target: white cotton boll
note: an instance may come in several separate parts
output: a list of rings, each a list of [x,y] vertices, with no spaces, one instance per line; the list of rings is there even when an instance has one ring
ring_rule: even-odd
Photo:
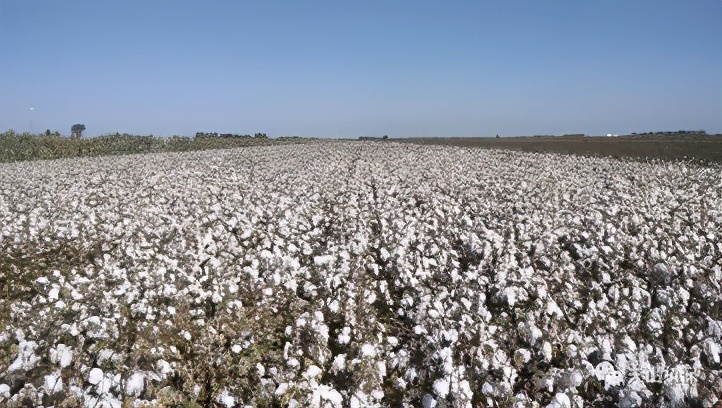
[[[11,397],[10,396],[10,387],[9,385],[0,383],[0,397],[7,398]]]
[[[422,404],[423,408],[435,408],[438,404],[436,400],[429,394],[425,394],[422,398]]]
[[[45,388],[47,392],[52,394],[63,390],[63,381],[60,374],[60,370],[56,372],[45,376],[44,382]]]
[[[48,299],[51,301],[55,301],[59,299],[59,293],[60,291],[58,287],[56,286],[54,286],[48,293]]]
[[[264,366],[260,363],[256,363],[256,368],[260,377],[261,377],[265,376],[266,371]]]
[[[624,377],[622,373],[618,371],[614,370],[605,375],[604,379],[605,385],[605,389],[608,389],[612,387],[616,387],[622,385],[624,382]]]
[[[337,301],[339,300],[333,300],[328,306],[329,310],[334,313],[337,313],[340,308],[340,303]]]
[[[100,368],[94,367],[90,372],[88,378],[88,382],[94,385],[96,385],[100,383],[103,379],[103,372]]]
[[[552,347],[550,343],[546,341],[542,344],[542,353],[546,361],[551,361],[553,356],[552,351]]]
[[[326,401],[330,403],[332,407],[342,407],[343,399],[342,395],[334,389],[328,386],[324,385],[320,385],[314,392],[312,399],[314,401],[318,400],[320,404],[322,401]],[[324,407],[328,405],[323,404]]]
[[[342,330],[341,334],[339,334],[338,339],[339,344],[347,344],[350,342],[351,336],[350,337],[351,329],[348,327],[344,327]]]
[[[229,391],[225,390],[217,397],[217,401],[229,408],[233,407],[236,403],[236,399],[232,396],[227,392]]]
[[[412,367],[407,369],[404,374],[404,379],[408,381],[414,381],[417,377],[418,379],[418,373],[415,368]]]
[[[314,257],[314,261],[315,265],[320,266],[328,264],[333,262],[333,256],[329,255],[326,255],[322,256],[316,256]]]
[[[513,307],[516,301],[516,289],[512,287],[507,287],[504,291],[504,293],[506,297],[507,302],[509,306]]]
[[[346,367],[346,354],[340,354],[335,357],[333,361],[332,368],[336,371],[341,371],[345,369]]]
[[[315,365],[311,365],[303,374],[303,378],[304,377],[308,379],[314,378],[320,375],[322,372],[321,368]]]
[[[547,405],[547,408],[571,408],[571,402],[569,398],[566,394],[562,393],[557,393],[549,405]]]
[[[187,341],[190,341],[192,338],[191,334],[188,331],[184,330],[181,332],[181,336]]]
[[[376,354],[376,350],[374,346],[375,345],[369,344],[367,343],[362,346],[361,351],[362,356],[367,357],[374,357]]]
[[[389,251],[385,248],[383,248],[379,251],[380,253],[381,258],[383,261],[387,261],[389,259],[390,255]]]
[[[433,386],[434,393],[440,398],[446,398],[449,392],[450,388],[450,384],[447,379],[441,378],[443,379],[438,379],[434,381]]]
[[[145,387],[145,379],[143,375],[139,373],[134,373],[127,380],[125,389],[127,394],[137,396],[142,392]]]
[[[275,391],[275,395],[279,396],[284,395],[287,391],[289,387],[289,384],[287,383],[280,383]]]
[[[238,344],[234,344],[231,348],[232,352],[237,354],[241,352],[243,348],[242,347],[242,346]]]
[[[156,362],[156,366],[159,371],[164,375],[170,374],[173,370],[170,364],[166,361],[161,359]]]
[[[114,354],[115,354],[113,350],[107,349],[102,349],[98,354],[98,363],[102,363],[112,358],[113,358]]]
[[[482,385],[482,389],[481,392],[486,395],[493,395],[495,390],[493,386],[487,382],[486,382]]]
[[[58,344],[56,348],[49,350],[50,358],[53,363],[58,364],[63,368],[69,366],[73,359],[74,354],[72,348],[67,346],[64,344]]]
[[[614,367],[610,362],[606,361],[601,361],[595,368],[595,377],[600,381],[604,381],[607,374],[612,373],[610,372],[616,371]]]
[[[7,368],[7,372],[11,372],[19,370],[23,370],[27,371],[32,369],[41,358],[35,354],[35,350],[37,347],[37,343],[32,341],[25,341],[20,330],[17,336],[20,343],[18,346],[19,350],[18,355],[12,364]]]
[[[382,378],[386,377],[387,373],[386,362],[384,361],[381,361],[377,362],[377,370],[379,374],[380,377]]]

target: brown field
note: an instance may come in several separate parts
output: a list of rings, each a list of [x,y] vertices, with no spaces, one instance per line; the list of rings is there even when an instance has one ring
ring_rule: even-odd
[[[658,135],[639,135],[637,136],[605,137],[559,136],[510,137],[499,138],[487,137],[461,138],[414,138],[392,139],[397,141],[424,144],[507,149],[531,152],[551,152],[597,156],[604,156],[674,160],[681,159],[693,159],[712,162],[722,162],[722,135],[690,135],[680,136]]]

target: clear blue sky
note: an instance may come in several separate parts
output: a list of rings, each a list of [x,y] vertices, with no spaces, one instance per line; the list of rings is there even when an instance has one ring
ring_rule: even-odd
[[[255,1],[109,0],[0,0],[0,130],[58,130],[67,136],[73,123],[85,123],[87,136],[118,132],[161,135],[193,135],[198,131],[330,137],[354,137],[363,135],[416,136],[471,136],[582,133],[599,134],[657,130],[700,129],[722,134],[722,0],[666,1],[551,1],[285,0]]]

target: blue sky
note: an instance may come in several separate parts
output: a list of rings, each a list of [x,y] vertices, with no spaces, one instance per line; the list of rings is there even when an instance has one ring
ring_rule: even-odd
[[[388,136],[475,136],[583,133],[594,135],[659,130],[704,129],[711,133],[722,133],[722,0],[668,1],[490,1],[346,0],[194,1],[171,0],[78,1],[0,0],[0,130],[34,131],[57,130],[67,135],[73,123],[85,123],[87,136],[118,132],[161,135],[192,135],[200,131],[329,137]]]

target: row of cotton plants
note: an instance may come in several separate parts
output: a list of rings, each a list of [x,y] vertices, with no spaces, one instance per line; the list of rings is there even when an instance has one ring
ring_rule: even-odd
[[[4,164],[0,168],[0,406],[168,407],[264,406],[315,407],[414,406],[432,407],[525,406],[577,407],[608,404],[624,406],[715,406],[722,396],[722,184],[720,167],[678,162],[639,162],[545,154],[363,142],[320,142],[315,144]]]

